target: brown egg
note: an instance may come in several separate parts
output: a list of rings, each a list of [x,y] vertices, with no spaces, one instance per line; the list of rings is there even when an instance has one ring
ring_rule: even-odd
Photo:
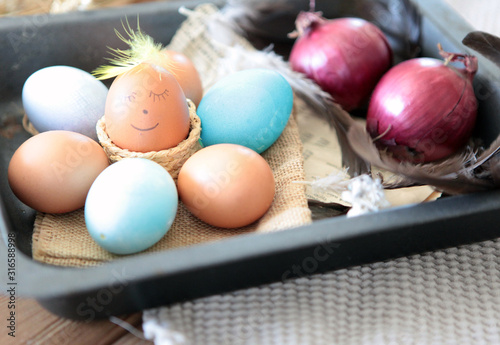
[[[73,211],[84,206],[87,194],[96,177],[109,165],[107,156],[101,146],[96,142],[88,137],[78,133],[68,131],[58,130],[44,132],[32,137],[23,143],[16,151],[11,159],[8,169],[8,181],[13,192],[22,202],[36,210],[47,213],[63,213]]]
[[[161,67],[147,63],[143,63],[129,71],[117,77],[113,82],[109,90],[105,107],[105,117],[106,130],[113,143],[123,149],[140,152],[158,151],[174,147],[188,136],[190,124],[188,107],[184,93],[173,75]]]
[[[161,52],[166,56],[167,60],[164,67],[170,72],[172,73],[182,88],[187,98],[191,99],[197,107],[203,97],[203,90],[200,76],[192,61],[185,55],[181,53],[165,49]]]
[[[272,170],[262,156],[250,149],[243,146],[232,144],[218,144],[203,148],[188,159],[179,172],[178,181],[178,189],[181,200],[194,215],[205,222],[212,225],[225,228],[235,228],[244,226],[252,223],[264,215],[272,204],[275,191],[275,184]]]

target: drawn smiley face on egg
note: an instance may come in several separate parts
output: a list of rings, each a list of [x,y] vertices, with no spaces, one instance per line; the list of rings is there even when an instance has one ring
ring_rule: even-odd
[[[158,151],[174,147],[187,137],[190,125],[189,112],[185,96],[180,86],[173,75],[163,68],[149,63],[142,63],[116,78],[110,87],[106,101],[105,114],[106,131],[114,144],[123,149],[140,152]]]

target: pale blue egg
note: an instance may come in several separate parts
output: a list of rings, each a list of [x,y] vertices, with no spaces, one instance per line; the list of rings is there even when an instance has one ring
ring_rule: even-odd
[[[293,91],[287,80],[278,72],[268,69],[249,69],[234,73],[220,80],[206,92],[199,105],[197,113],[201,120],[202,131],[201,136],[201,142],[203,146],[225,143],[230,143],[242,145],[261,153],[271,146],[279,137],[283,131],[289,119],[293,105]]]
[[[160,165],[150,160],[142,158],[126,158],[106,168],[93,183],[87,196],[84,213],[86,225],[89,233],[96,242],[107,251],[117,254],[130,254],[142,251],[157,243],[169,230],[175,218],[178,205],[178,196],[175,184],[169,173]]]
[[[67,66],[51,66],[39,70],[32,74],[25,82],[22,92],[22,102],[26,115],[36,130],[43,132],[51,130],[66,130],[81,133],[97,141],[96,127],[97,121],[103,116],[108,89],[104,84],[89,73],[78,68]]]

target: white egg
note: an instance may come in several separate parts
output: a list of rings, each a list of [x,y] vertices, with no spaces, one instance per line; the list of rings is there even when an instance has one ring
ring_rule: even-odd
[[[23,106],[27,116],[34,127],[40,132],[51,130],[67,130],[83,134],[97,140],[96,125],[99,118],[103,116],[108,89],[104,84],[89,73],[78,68],[67,66],[50,66],[37,71],[28,78],[23,86],[22,97]]]

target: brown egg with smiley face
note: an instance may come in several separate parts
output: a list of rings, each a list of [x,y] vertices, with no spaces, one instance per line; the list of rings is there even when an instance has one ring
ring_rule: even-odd
[[[149,63],[143,63],[116,77],[109,89],[106,101],[104,118],[108,135],[116,146],[131,151],[141,152],[158,151],[174,147],[188,136],[190,125],[189,112],[186,98],[179,84],[171,73],[159,66]]]

